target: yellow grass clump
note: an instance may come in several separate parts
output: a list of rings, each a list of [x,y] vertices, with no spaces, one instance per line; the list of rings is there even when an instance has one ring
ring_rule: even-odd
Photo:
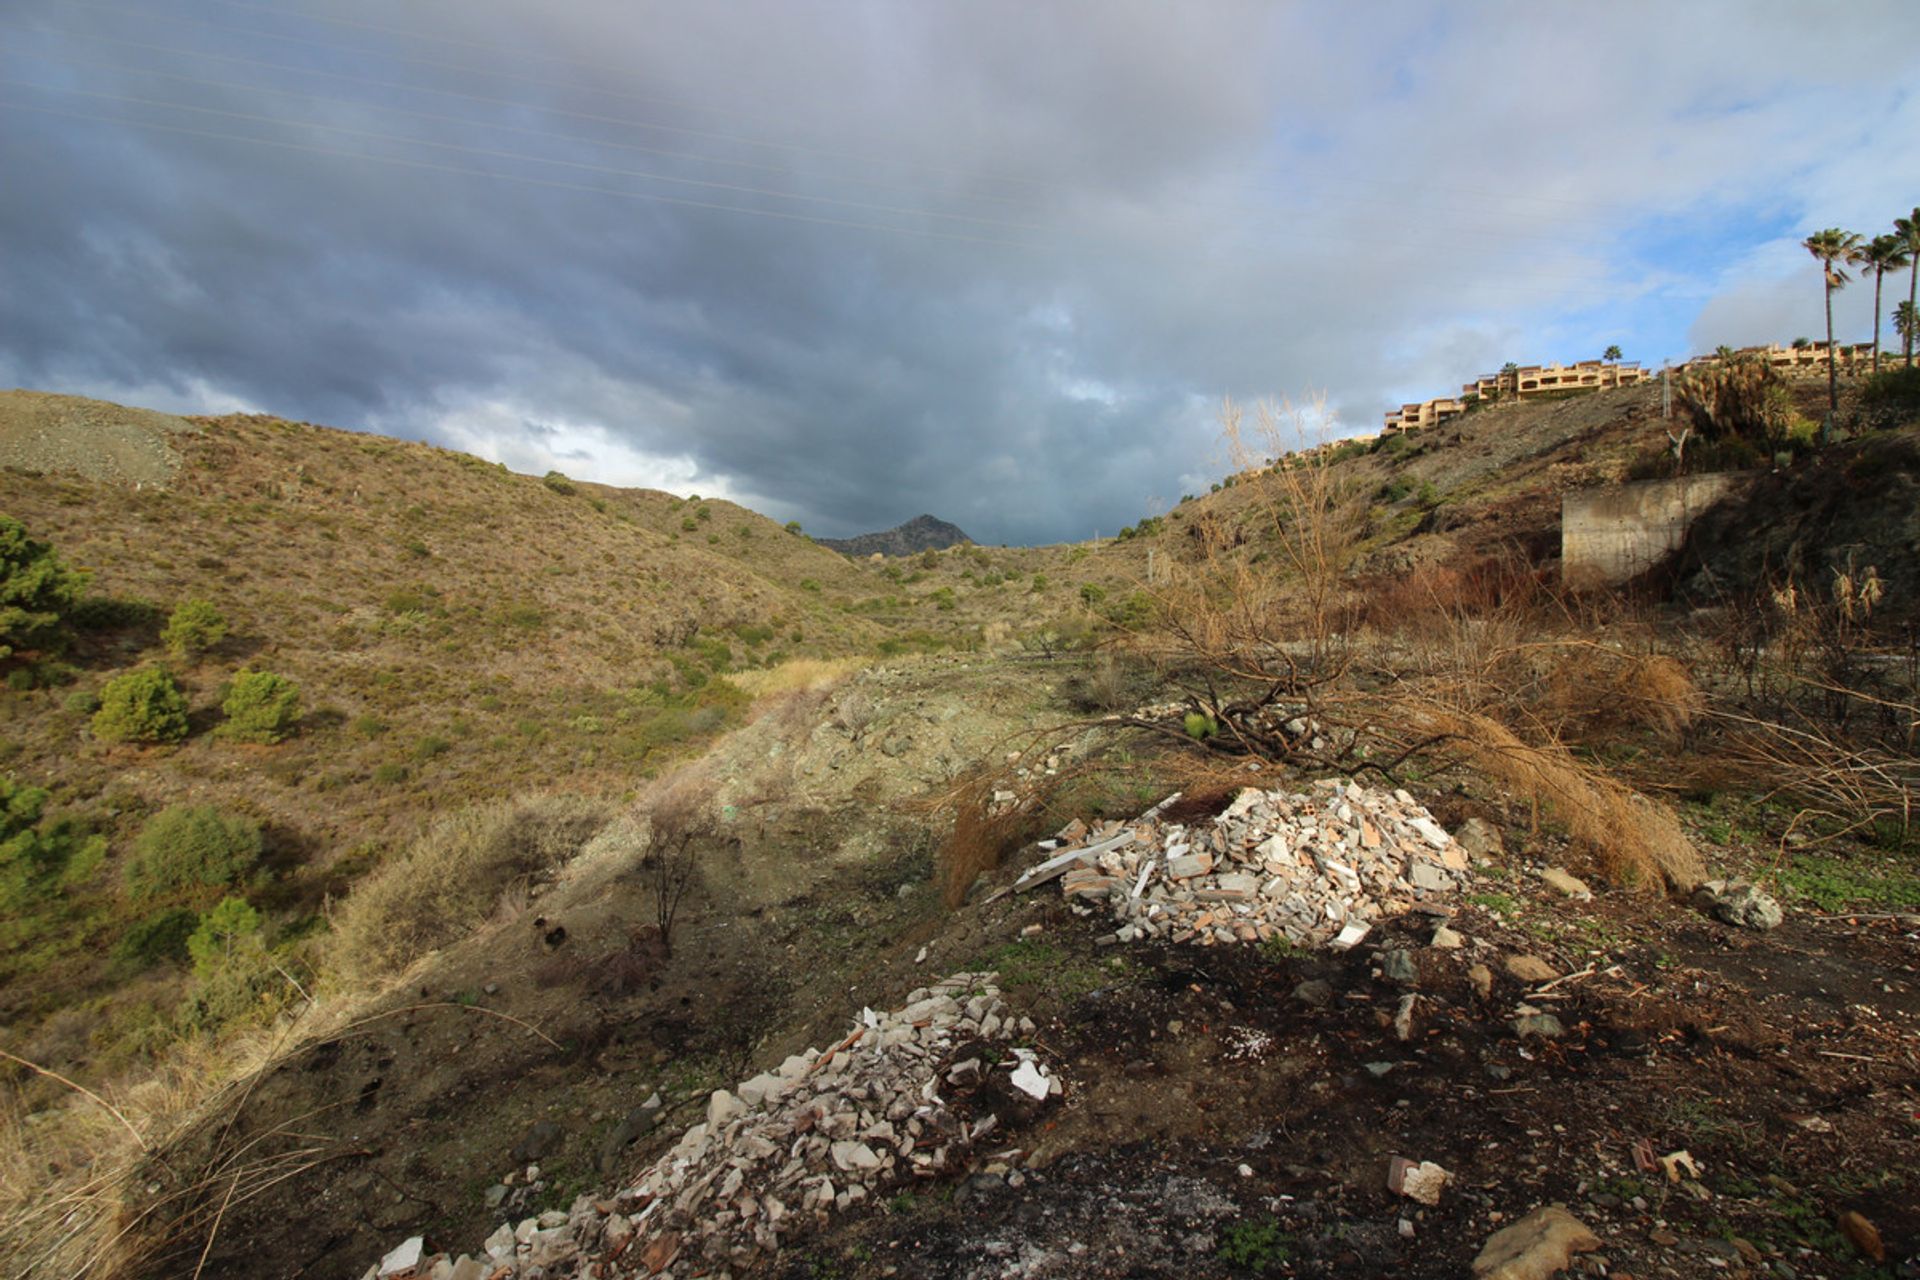
[[[794,658],[769,668],[735,672],[726,677],[729,682],[755,700],[791,693],[807,692],[838,682],[867,665],[868,659],[858,656],[837,658]]]
[[[1487,716],[1441,705],[1397,700],[1391,708],[1381,708],[1382,721],[1391,716],[1414,733],[1433,739],[1472,768],[1508,786],[1535,805],[1560,817],[1574,840],[1615,882],[1653,887],[1664,883],[1684,892],[1705,879],[1703,863],[1671,810],[1581,763],[1559,744],[1538,745],[1526,742],[1508,728]]]
[[[333,919],[327,968],[350,982],[373,982],[402,969],[425,953],[463,937],[491,914],[501,896],[514,883],[552,868],[575,854],[612,817],[606,804],[577,796],[559,795],[474,807],[438,820],[402,855],[379,868],[353,891]]]

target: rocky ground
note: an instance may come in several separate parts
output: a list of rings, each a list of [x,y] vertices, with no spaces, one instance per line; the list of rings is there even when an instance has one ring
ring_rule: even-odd
[[[173,415],[76,397],[22,390],[0,391],[0,466],[30,471],[71,474],[114,483],[164,486],[172,477],[180,461],[169,437],[199,430],[194,424]]]
[[[1087,894],[1015,893],[979,909],[982,924],[1019,940],[997,951],[1007,1008],[947,1008],[1041,1055],[1061,1094],[1011,1115],[990,1106],[947,1128],[962,1135],[991,1113],[997,1141],[945,1148],[945,1166],[824,1203],[817,1192],[773,1253],[710,1257],[707,1273],[907,1277],[1228,1275],[1379,1276],[1538,1275],[1819,1277],[1920,1274],[1920,1034],[1920,919],[1794,915],[1766,931],[1646,896],[1593,891],[1558,868],[1496,858],[1485,821],[1458,827],[1484,856],[1458,894],[1376,917],[1363,943],[1340,952],[1284,942],[1117,941],[1105,912],[1073,913]],[[738,1105],[730,1092],[709,1100],[707,1121],[643,1171],[548,1216],[507,1224],[467,1270],[455,1270],[457,1241],[422,1240],[419,1275],[648,1275],[695,1243],[648,1227],[676,1169]],[[990,1057],[965,1045],[939,1056],[925,1077],[937,1090],[966,1059]],[[741,1090],[754,1096],[812,1068],[802,1056]],[[536,1264],[531,1243],[564,1232],[567,1248]],[[1265,799],[1243,801],[1216,826],[1244,823]],[[398,1240],[387,1275],[407,1273],[413,1257]],[[1770,924],[1749,894],[1730,914]],[[913,1005],[875,1029],[918,1021]]]

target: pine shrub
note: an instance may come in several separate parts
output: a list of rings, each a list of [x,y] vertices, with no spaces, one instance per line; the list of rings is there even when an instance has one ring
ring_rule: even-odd
[[[148,822],[135,840],[134,857],[127,870],[128,887],[135,898],[146,898],[185,888],[231,885],[254,869],[264,846],[259,827],[247,819],[226,817],[210,806],[175,805],[160,812]]]
[[[0,514],[0,660],[10,656],[16,649],[45,647],[55,639],[67,612],[78,602],[87,576],[66,568],[49,544],[30,539],[22,523]]]
[[[210,650],[224,639],[228,630],[227,621],[211,602],[200,598],[190,598],[176,607],[161,634],[162,641],[176,657],[184,661],[198,656]]]
[[[217,732],[222,736],[237,741],[259,743],[277,743],[292,733],[300,715],[300,694],[296,685],[278,674],[242,669],[234,678],[223,704],[226,721]]]
[[[189,732],[187,699],[174,678],[165,668],[150,668],[116,677],[101,688],[100,706],[91,719],[92,734],[101,741],[159,743],[181,741]]]

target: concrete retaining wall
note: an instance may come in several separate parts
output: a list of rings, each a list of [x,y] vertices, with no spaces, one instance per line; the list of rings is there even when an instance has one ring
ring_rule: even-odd
[[[1705,474],[1573,492],[1562,497],[1562,578],[1570,584],[1620,583],[1653,569],[1679,549],[1693,520],[1722,498],[1746,485],[1757,472],[1746,471]]]

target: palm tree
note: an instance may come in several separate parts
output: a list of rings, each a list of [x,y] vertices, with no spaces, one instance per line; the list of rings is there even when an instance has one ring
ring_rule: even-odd
[[[1873,371],[1878,374],[1880,361],[1881,288],[1884,274],[1910,264],[1912,256],[1903,239],[1897,233],[1874,236],[1861,252],[1860,261],[1874,272],[1875,283],[1873,357]]]
[[[1622,349],[1617,345],[1609,345],[1604,352],[1602,359],[1605,361],[1616,362],[1622,359]]]
[[[1916,312],[1915,303],[1903,301],[1897,305],[1892,314],[1892,321],[1897,334],[1903,338],[1910,353],[1917,336],[1920,336],[1920,312]]]
[[[1837,412],[1837,371],[1832,314],[1832,294],[1836,288],[1844,287],[1851,279],[1842,264],[1854,264],[1860,252],[1861,235],[1836,228],[1830,228],[1810,235],[1802,245],[1822,266],[1825,294],[1829,376],[1829,413],[1823,428],[1823,440],[1830,439],[1833,419]]]
[[[1894,219],[1895,234],[1903,243],[1909,256],[1910,281],[1908,305],[1912,309],[1916,299],[1916,283],[1920,281],[1920,207],[1915,207],[1910,217]],[[1908,367],[1913,367],[1916,341],[1910,329],[1905,342],[1905,362]]]

